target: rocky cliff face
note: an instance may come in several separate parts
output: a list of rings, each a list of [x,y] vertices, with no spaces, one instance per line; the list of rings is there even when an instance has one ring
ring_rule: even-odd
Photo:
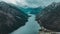
[[[57,3],[53,2],[52,4],[44,8],[36,17],[36,19],[40,25],[47,29],[54,31],[60,32],[60,3]]]
[[[24,24],[28,21],[27,18],[28,20],[28,15],[26,14],[16,7],[8,4],[4,2],[0,2],[0,34],[7,34],[12,32],[20,27],[26,25]]]

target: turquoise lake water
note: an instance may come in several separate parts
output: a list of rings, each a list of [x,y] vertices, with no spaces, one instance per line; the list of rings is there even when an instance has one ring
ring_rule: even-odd
[[[31,17],[29,17],[28,22],[25,24],[26,25],[13,32],[10,34],[38,34],[39,32],[40,27],[37,22],[36,20],[35,22],[35,15],[31,15]]]

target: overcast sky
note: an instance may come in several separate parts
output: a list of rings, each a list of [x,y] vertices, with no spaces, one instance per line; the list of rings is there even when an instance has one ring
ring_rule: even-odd
[[[3,1],[16,4],[23,6],[35,7],[44,6],[46,6],[52,3],[53,2],[60,2],[60,0],[3,0]],[[17,2],[19,3],[16,3]]]

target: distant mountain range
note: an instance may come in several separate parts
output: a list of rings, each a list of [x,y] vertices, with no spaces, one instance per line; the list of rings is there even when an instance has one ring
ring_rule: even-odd
[[[21,7],[20,9],[26,13],[35,14],[39,13],[43,8],[42,7],[32,8],[31,7],[23,8]]]

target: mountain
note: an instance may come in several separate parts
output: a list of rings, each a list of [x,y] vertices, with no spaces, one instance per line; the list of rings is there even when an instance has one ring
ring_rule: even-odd
[[[24,26],[25,24],[28,20],[28,18],[29,16],[25,13],[12,4],[11,4],[1,1],[0,4],[0,25],[1,23],[0,28],[0,34],[7,34],[12,32],[16,30],[20,27]]]
[[[32,8],[31,7],[23,8],[21,7],[20,9],[26,13],[29,14],[30,13],[31,14],[35,14],[35,15],[40,12],[43,8],[42,7]]]
[[[42,11],[43,8],[42,7],[39,7],[35,8],[31,8],[31,14],[35,14],[35,15]]]
[[[44,8],[40,13],[36,15],[36,19],[40,25],[47,29],[48,30],[59,32],[60,32],[60,1],[59,3],[53,2],[53,3]]]

